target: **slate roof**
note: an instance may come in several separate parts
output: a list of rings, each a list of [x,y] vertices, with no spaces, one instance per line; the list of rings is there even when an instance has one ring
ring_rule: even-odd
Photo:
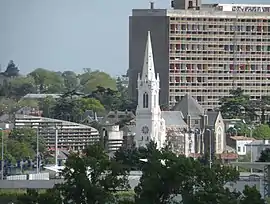
[[[102,124],[115,124],[122,120],[127,119],[134,119],[135,117],[135,116],[132,111],[110,111],[102,120]]]
[[[217,111],[209,111],[207,112],[208,120],[208,125],[213,126],[214,126],[216,121],[219,114],[219,112]]]
[[[183,119],[183,115],[181,111],[162,111],[161,114],[162,118],[166,121],[165,122],[166,127],[171,126],[179,126],[184,128],[188,126],[187,125]]]
[[[175,105],[172,109],[174,111],[181,111],[183,114],[184,118],[187,118],[187,115],[189,115],[193,118],[197,118],[202,115],[204,115],[204,109],[199,104],[190,94],[186,94],[179,103]]]

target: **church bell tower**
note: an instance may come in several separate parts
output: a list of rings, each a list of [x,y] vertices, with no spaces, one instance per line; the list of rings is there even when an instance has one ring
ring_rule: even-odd
[[[161,112],[159,104],[159,91],[160,87],[159,86],[160,82],[159,75],[155,73],[153,54],[152,48],[151,37],[150,31],[149,33],[148,31],[147,38],[145,52],[144,62],[141,74],[139,72],[137,81],[138,97],[138,101],[136,113],[136,135],[135,137],[136,147],[145,146],[151,141],[153,141],[159,144],[159,130],[160,126]]]

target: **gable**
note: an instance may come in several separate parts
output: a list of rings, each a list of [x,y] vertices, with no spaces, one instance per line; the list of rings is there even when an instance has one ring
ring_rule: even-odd
[[[172,109],[172,111],[181,111],[183,114],[184,118],[188,118],[186,117],[189,115],[193,118],[198,118],[202,115],[204,115],[204,110],[201,106],[190,94],[186,94],[179,103],[175,105]]]
[[[166,127],[171,126],[176,126],[184,128],[187,128],[187,125],[183,118],[183,115],[181,111],[163,111],[161,112],[161,116],[165,121],[165,123]]]

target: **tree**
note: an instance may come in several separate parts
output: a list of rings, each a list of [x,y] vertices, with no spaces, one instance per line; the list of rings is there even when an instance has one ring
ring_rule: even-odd
[[[260,157],[259,156],[258,162],[270,162],[270,149],[268,148],[266,148],[266,149],[262,151]]]
[[[119,110],[119,108],[121,104],[121,100],[120,98],[121,94],[117,91],[113,90],[109,88],[105,88],[100,86],[97,86],[96,90],[95,90],[90,94],[87,96],[86,97],[94,98],[100,101],[104,106],[106,110]]]
[[[36,91],[34,84],[34,79],[31,77],[25,77],[21,76],[13,79],[8,83],[8,87],[9,92],[7,96],[12,98],[19,99],[27,94],[31,93],[35,93]]]
[[[53,113],[54,107],[56,103],[56,101],[53,97],[49,96],[45,98],[44,99],[39,101],[39,108],[42,112],[42,116],[44,117],[48,117],[49,118],[55,115],[55,113]]]
[[[64,87],[64,81],[61,75],[58,74],[58,73],[47,70],[45,69],[39,68],[33,71],[34,72],[29,73],[29,76],[33,77],[35,82],[36,87],[39,93],[60,93],[63,91]]]
[[[247,112],[247,108],[249,104],[249,96],[244,94],[244,90],[240,89],[242,88],[238,88],[235,90],[230,90],[230,96],[221,98],[220,103],[221,101],[221,105],[219,109],[221,112],[224,118],[238,118],[245,119],[243,118],[244,114],[243,114],[246,110],[246,114],[249,114],[249,112]]]
[[[265,200],[263,199],[262,198],[262,197],[260,193],[256,188],[256,186],[251,187],[247,186],[245,186],[245,189],[243,191],[243,196],[240,202],[240,204],[265,204]]]
[[[270,129],[269,125],[263,124],[258,126],[257,126],[253,132],[253,137],[257,139],[270,139]]]
[[[55,104],[52,108],[52,117],[54,118],[68,121],[79,122],[81,119],[82,114],[80,105],[77,100],[78,99],[73,98],[69,98],[65,97],[66,98],[60,97],[61,98],[57,99]]]
[[[69,91],[73,90],[78,88],[79,84],[79,80],[76,74],[77,73],[75,73],[71,71],[66,71],[62,73],[62,78],[63,76],[65,88]]]
[[[87,94],[88,94],[97,89],[98,86],[106,88],[109,88],[113,90],[116,90],[116,80],[112,78],[108,74],[104,72],[97,71],[89,72],[89,71],[79,76],[83,89],[82,91]]]
[[[37,134],[35,129],[25,128],[21,128],[23,129],[13,129],[10,133],[9,138],[8,136],[7,147],[8,151],[13,157],[17,159],[28,158],[33,158],[36,156],[37,138]],[[40,153],[44,153],[45,149],[45,143],[42,137],[39,137],[39,151]]]
[[[161,151],[155,150],[148,157],[148,162],[144,166],[142,170],[143,174],[140,180],[140,184],[135,188],[136,196],[136,203],[150,203],[163,204],[173,202],[178,195],[182,195],[182,201],[184,204],[189,203],[196,203],[195,201],[205,201],[197,203],[220,203],[225,204],[228,200],[228,194],[231,198],[235,196],[231,194],[230,195],[228,190],[224,189],[224,185],[228,182],[232,181],[233,182],[238,179],[239,174],[236,170],[229,167],[223,166],[217,163],[214,163],[211,169],[206,165],[202,164],[199,160],[194,160],[191,158],[187,158],[183,156],[177,156],[167,149]]]
[[[92,98],[81,98],[79,99],[78,100],[79,105],[80,103],[81,111],[82,113],[86,111],[87,110],[92,110],[97,113],[99,113],[97,114],[103,113],[105,112],[105,108],[104,107],[100,102],[99,100]]]
[[[64,198],[64,203],[85,204],[106,203],[115,199],[113,193],[118,189],[126,189],[128,186],[126,174],[127,173],[122,166],[122,165],[115,161],[110,161],[108,157],[102,148],[98,145],[93,145],[85,149],[82,155],[76,154],[74,153],[70,155],[66,163],[65,169],[63,170],[62,175],[66,181],[55,188],[60,189]]]
[[[19,74],[19,70],[17,66],[15,64],[13,60],[10,60],[6,69],[4,73],[5,76],[10,77],[17,77]]]

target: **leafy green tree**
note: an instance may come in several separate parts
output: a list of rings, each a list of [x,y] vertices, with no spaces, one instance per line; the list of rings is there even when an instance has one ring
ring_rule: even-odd
[[[54,112],[53,114],[54,108],[55,104],[56,106],[56,101],[53,97],[49,96],[48,96],[42,100],[39,101],[39,108],[42,112],[42,116],[44,117],[48,117],[49,118],[54,116],[55,114]]]
[[[71,154],[68,159],[66,163],[65,169],[63,170],[62,175],[65,179],[65,182],[55,187],[61,191],[64,198],[64,203],[85,204],[106,203],[114,200],[115,198],[113,194],[119,189],[126,189],[128,186],[128,181],[126,176],[127,172],[122,167],[122,165],[114,161],[110,161],[107,155],[102,148],[98,145],[93,145],[85,149],[82,155],[75,154]]]
[[[77,73],[75,73],[71,71],[64,71],[62,74],[62,76],[64,80],[64,84],[66,89],[69,91],[73,90],[78,88],[79,84],[79,80],[76,74]]]
[[[269,125],[263,124],[258,126],[257,126],[253,132],[253,137],[257,139],[270,139],[270,129]]]
[[[262,151],[260,156],[258,160],[260,162],[270,162],[270,148],[266,148],[266,149]]]
[[[88,97],[97,99],[98,100],[104,105],[105,109],[109,111],[110,110],[118,110],[122,103],[120,98],[121,94],[117,91],[113,90],[109,88],[105,88],[100,86],[97,86],[97,89],[91,93]]]
[[[17,204],[37,204],[38,202],[38,197],[39,195],[37,191],[33,189],[28,189],[26,193],[17,197]]]
[[[18,108],[29,107],[34,109],[37,110],[39,109],[39,104],[37,100],[31,99],[21,99],[18,103]]]
[[[9,86],[8,88],[9,90],[8,97],[13,97],[17,99],[19,99],[27,94],[31,93],[35,93],[36,91],[36,89],[34,85],[35,83],[33,78],[31,77],[27,77],[19,76],[21,77],[17,77],[11,80],[8,85]]]
[[[3,114],[9,114],[14,113],[14,110],[15,112],[18,108],[18,104],[15,100],[8,98],[2,98],[0,101],[0,113]]]
[[[92,111],[99,113],[97,114],[103,113],[105,112],[105,108],[104,107],[100,102],[99,100],[92,98],[81,98],[79,99],[78,100],[79,105],[80,103],[81,111],[82,113],[86,111],[87,110],[94,110]]]
[[[240,202],[240,204],[265,204],[265,200],[262,197],[260,193],[256,188],[256,186],[251,187],[247,186],[245,186],[245,189],[243,191],[243,196]]]
[[[58,74],[58,73],[47,70],[45,69],[39,68],[33,71],[34,72],[29,73],[29,76],[33,77],[37,90],[41,93],[60,93],[63,91],[64,87],[64,81],[61,75]]]
[[[116,80],[112,78],[111,77],[111,76],[104,72],[98,71],[89,71],[79,76],[83,89],[82,91],[87,94],[91,93],[92,92],[97,89],[98,86],[106,88],[109,88],[113,90],[116,90]]]
[[[237,90],[230,90],[230,96],[221,98],[220,102],[221,102],[220,110],[224,118],[239,118],[243,119],[244,114],[243,114],[249,104],[249,96],[245,95],[243,90],[240,88],[235,89]]]
[[[60,97],[62,98],[57,99],[55,104],[52,109],[52,117],[54,118],[68,121],[79,122],[81,119],[82,114],[80,105],[77,100],[78,99],[73,98],[69,98],[65,97],[66,98]]]
[[[232,182],[238,179],[239,174],[236,170],[229,167],[223,166],[217,163],[214,163],[211,169],[206,165],[202,164],[199,160],[195,160],[181,156],[178,157],[167,149],[165,149],[160,152],[157,150],[153,151],[148,157],[148,162],[144,166],[142,170],[143,174],[140,180],[140,184],[135,188],[136,196],[136,203],[150,203],[163,204],[173,202],[176,198],[176,196],[181,195],[183,203],[195,203],[196,199],[194,198],[200,198],[200,200],[206,200],[200,203],[221,203],[220,200],[225,204],[228,199],[229,190],[224,190],[224,185],[228,182]],[[233,195],[229,194],[232,198]],[[215,195],[221,195],[218,197]]]
[[[33,158],[35,155],[37,144],[37,137],[36,130],[34,129],[26,128],[22,128],[20,129],[13,129],[10,133],[9,138],[8,136],[7,147],[8,151],[13,157],[17,159],[22,158],[26,158],[28,157]],[[42,137],[40,135],[39,138],[39,150],[42,154],[45,150],[45,143]]]

